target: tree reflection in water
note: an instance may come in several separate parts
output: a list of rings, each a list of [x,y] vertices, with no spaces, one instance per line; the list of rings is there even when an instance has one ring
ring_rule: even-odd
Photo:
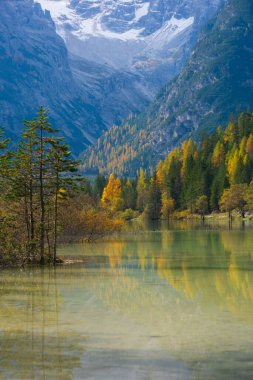
[[[61,298],[57,289],[56,270],[52,269],[42,269],[40,270],[16,271],[6,271],[0,278],[0,287],[1,291],[0,306],[0,318],[1,326],[0,337],[1,341],[0,350],[0,369],[1,378],[8,379],[43,379],[56,378],[68,379],[72,378],[72,370],[80,366],[80,358],[82,350],[80,343],[80,337],[76,334],[69,334],[61,328],[60,318]]]
[[[64,379],[81,378],[112,379],[112,369],[121,374],[121,380],[128,379],[128,375],[133,369],[148,377],[152,370],[159,375],[159,379],[167,379],[168,367],[180,380],[179,374],[190,373],[193,379],[249,379],[253,373],[249,359],[253,352],[253,335],[252,331],[253,311],[253,237],[250,229],[216,229],[207,225],[203,228],[184,226],[176,225],[173,230],[171,226],[154,227],[146,233],[147,226],[135,228],[135,233],[127,235],[123,238],[89,245],[64,246],[59,254],[72,259],[77,259],[77,263],[52,269],[18,271],[14,270],[3,271],[0,276],[0,324],[1,328],[0,365],[0,378],[41,379]],[[242,369],[242,356],[246,360]]]

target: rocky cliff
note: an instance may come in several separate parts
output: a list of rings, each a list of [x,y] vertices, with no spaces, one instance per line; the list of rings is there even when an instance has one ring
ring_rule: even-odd
[[[84,148],[95,140],[103,129],[103,123],[97,115],[93,106],[89,102],[74,79],[69,64],[68,53],[64,41],[56,32],[54,23],[51,18],[50,13],[42,10],[40,5],[31,0],[6,0],[0,2],[0,124],[6,129],[8,134],[15,137],[22,127],[22,120],[34,115],[39,105],[43,105],[49,109],[52,122],[58,127],[67,138],[71,145],[75,147],[76,152]]]

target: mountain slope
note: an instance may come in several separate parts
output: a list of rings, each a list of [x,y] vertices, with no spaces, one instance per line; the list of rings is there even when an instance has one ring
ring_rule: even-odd
[[[80,87],[75,82],[69,65],[67,49],[61,37],[56,33],[55,26],[48,12],[42,11],[41,6],[32,0],[6,0],[0,2],[0,125],[7,129],[7,133],[15,138],[22,127],[22,120],[34,115],[40,104],[49,108],[51,119],[63,133],[74,148],[76,153],[95,141],[103,128],[103,123],[97,116],[94,108],[84,96]]]
[[[42,7],[49,10],[56,24],[57,31],[64,40],[72,58],[70,62],[74,77],[84,83],[83,90],[87,98],[92,100],[92,104],[96,109],[104,124],[109,128],[114,123],[121,123],[130,112],[139,112],[144,110],[145,106],[152,100],[162,86],[179,73],[192,48],[201,25],[214,14],[224,0],[94,0],[35,0],[41,3]],[[94,67],[99,68],[94,76]]]
[[[227,0],[223,8],[207,26],[199,38],[197,45],[180,75],[164,88],[149,107],[146,112],[136,117],[131,117],[122,127],[115,127],[101,138],[93,149],[89,149],[85,157],[85,169],[94,169],[99,167],[101,171],[133,174],[139,166],[152,167],[176,145],[189,136],[197,136],[201,130],[211,131],[220,123],[224,123],[231,113],[236,113],[243,110],[248,106],[253,107],[253,4],[251,0]]]

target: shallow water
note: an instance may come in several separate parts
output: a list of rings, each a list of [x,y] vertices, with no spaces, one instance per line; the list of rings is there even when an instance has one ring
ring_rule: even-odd
[[[124,238],[91,245],[71,245],[62,247],[59,253],[70,260],[75,259],[79,262],[54,269],[18,270],[8,270],[0,272],[0,379],[64,379],[125,380],[185,379],[214,380],[253,380],[253,232],[252,228],[235,229],[194,226],[190,225],[185,230],[178,225],[171,229],[150,231],[134,226],[135,234],[129,234]]]

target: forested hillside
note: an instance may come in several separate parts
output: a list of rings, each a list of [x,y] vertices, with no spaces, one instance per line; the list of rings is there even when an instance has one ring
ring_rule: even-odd
[[[246,210],[253,210],[253,113],[247,112],[241,114],[237,120],[230,121],[224,132],[219,126],[213,134],[203,136],[199,145],[191,139],[184,141],[181,146],[172,150],[165,160],[159,162],[156,169],[151,177],[144,173],[142,169],[137,180],[130,181],[122,180],[111,175],[103,193],[102,202],[105,206],[117,211],[128,210],[127,214],[131,215],[129,208],[137,210],[150,219],[169,218],[172,212],[186,210],[190,213],[198,213],[202,215],[215,211],[228,211],[230,215],[233,210],[238,210],[243,217]]]
[[[253,178],[253,113],[244,113],[239,116],[238,120],[230,121],[227,126],[224,132],[219,127],[211,136],[204,136],[199,146],[191,139],[184,142],[180,148],[175,148],[168,156],[165,160],[160,162],[157,167],[156,178],[163,194],[173,199],[176,208],[194,210],[198,208],[197,204],[202,196],[206,197],[207,204],[206,211],[216,211],[228,208],[224,204],[224,190],[229,189],[235,191],[236,197],[242,197]]]
[[[136,113],[142,111],[156,95],[163,85],[180,72],[194,45],[201,28],[216,12],[224,0],[88,0],[36,0],[42,5],[43,9],[48,9],[56,25],[57,32],[64,40],[70,56],[70,67],[77,82],[81,83],[86,98],[95,108],[95,112],[102,122],[108,129],[114,124],[121,124],[131,112]]]
[[[231,113],[235,115],[253,105],[252,79],[253,75],[253,3],[249,0],[228,0],[220,12],[206,27],[199,38],[197,45],[184,69],[179,76],[163,89],[145,113],[135,116],[130,116],[123,126],[114,127],[98,140],[97,144],[86,152],[84,166],[86,170],[100,170],[100,172],[108,173],[112,171],[118,174],[134,175],[139,166],[150,168],[155,166],[159,160],[164,158],[170,150],[189,137],[197,138],[203,130],[210,132],[220,124],[225,124]]]

